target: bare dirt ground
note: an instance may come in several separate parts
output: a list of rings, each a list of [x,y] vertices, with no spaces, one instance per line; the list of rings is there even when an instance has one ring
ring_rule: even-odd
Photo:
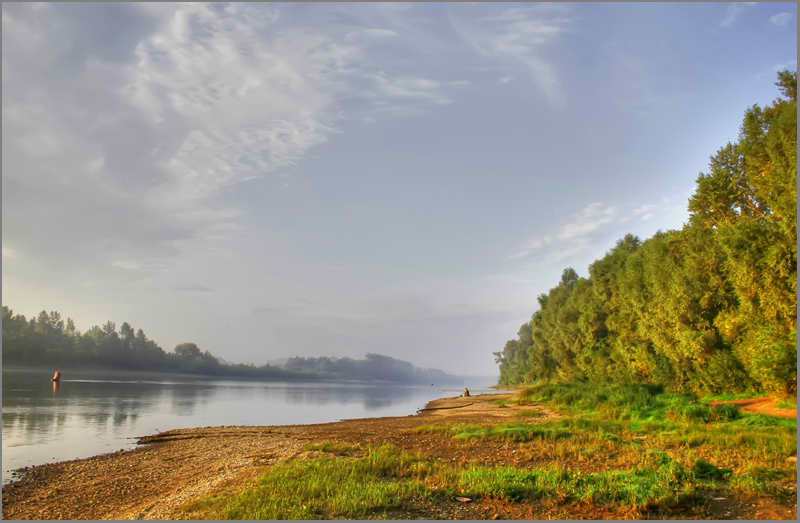
[[[501,407],[493,401],[506,395],[482,395],[469,398],[449,398],[430,402],[427,409],[413,416],[360,419],[325,424],[267,427],[234,426],[175,430],[141,438],[142,446],[134,450],[97,456],[92,458],[32,467],[16,482],[3,488],[3,519],[176,519],[194,517],[185,511],[187,502],[213,493],[241,491],[271,464],[293,457],[305,457],[304,446],[311,442],[332,441],[354,443],[362,446],[389,443],[407,451],[421,451],[438,459],[459,463],[517,464],[518,445],[502,442],[462,441],[436,434],[413,434],[412,430],[421,425],[439,422],[481,424],[521,419],[520,410],[539,410],[538,421],[559,416],[541,405]],[[543,500],[535,504],[514,504],[492,501],[468,504],[445,500],[435,504],[429,503],[387,515],[394,519],[578,519],[617,518],[625,516],[617,512],[599,513],[600,508],[562,507],[555,501]],[[794,519],[797,509],[756,498],[752,500],[730,500],[723,503],[712,502],[695,513],[681,515],[688,518],[737,519]]]

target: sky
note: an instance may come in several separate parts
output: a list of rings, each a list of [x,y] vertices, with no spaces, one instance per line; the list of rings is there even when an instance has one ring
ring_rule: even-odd
[[[141,328],[166,350],[189,340],[227,361],[256,363],[296,355],[359,358],[371,351],[459,374],[497,375],[493,356],[536,310],[536,297],[554,286],[566,266],[586,277],[588,265],[628,232],[647,238],[658,230],[681,228],[696,177],[717,149],[735,139],[746,107],[770,103],[777,95],[776,70],[797,68],[797,15],[795,3],[433,4],[82,4],[2,3],[2,303],[27,316],[56,309],[84,330],[109,320]]]

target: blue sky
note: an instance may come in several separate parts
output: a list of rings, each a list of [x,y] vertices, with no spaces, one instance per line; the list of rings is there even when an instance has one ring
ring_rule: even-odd
[[[73,317],[82,331],[109,319],[129,322],[169,349],[188,340],[228,360],[259,362],[293,355],[355,357],[374,351],[457,373],[495,374],[493,356],[535,310],[536,296],[552,287],[567,265],[586,275],[588,265],[628,231],[646,238],[659,229],[680,228],[696,176],[717,149],[736,137],[745,108],[774,100],[777,69],[796,69],[797,25],[795,3],[601,4],[3,4],[3,303],[27,315],[54,309]]]

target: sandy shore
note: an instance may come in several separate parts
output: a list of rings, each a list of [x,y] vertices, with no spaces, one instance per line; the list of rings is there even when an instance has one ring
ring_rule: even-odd
[[[275,426],[230,426],[177,430],[141,437],[140,447],[130,451],[101,455],[90,458],[32,467],[16,482],[3,488],[3,518],[8,519],[173,519],[186,516],[181,508],[186,502],[214,492],[239,489],[262,473],[265,467],[285,459],[304,455],[303,448],[308,442],[329,441],[344,441],[363,445],[389,443],[403,449],[419,449],[427,444],[438,453],[454,461],[468,459],[488,463],[513,463],[513,449],[489,445],[484,449],[472,447],[468,450],[437,438],[410,436],[410,429],[440,419],[469,423],[499,421],[519,414],[515,408],[500,408],[491,401],[504,395],[484,395],[468,398],[447,398],[430,402],[423,411],[411,416],[360,419],[313,425]]]

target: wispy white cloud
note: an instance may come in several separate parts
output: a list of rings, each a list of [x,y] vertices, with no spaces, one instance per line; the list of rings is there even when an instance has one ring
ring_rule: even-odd
[[[79,266],[85,264],[71,253],[91,249],[102,266],[138,272],[152,268],[165,256],[204,252],[209,241],[231,244],[244,234],[243,211],[223,196],[235,186],[254,179],[288,174],[317,146],[329,140],[346,120],[375,121],[388,116],[414,114],[453,100],[445,91],[465,88],[465,81],[442,80],[396,68],[393,62],[368,57],[371,44],[399,37],[391,25],[333,26],[324,32],[286,16],[287,6],[259,4],[134,4],[80,12],[65,5],[3,7],[3,81],[4,179],[16,206],[42,208],[42,219],[55,214],[83,235],[58,253]],[[23,233],[28,225],[17,223],[16,214],[9,219],[12,234],[26,251],[37,236]],[[46,195],[59,193],[83,212],[71,213]],[[60,241],[39,241],[34,251]],[[115,219],[102,218],[110,209],[118,209]],[[107,42],[102,36],[113,33],[125,35]],[[123,18],[129,20],[126,26],[113,25]],[[95,32],[93,25],[106,27],[105,32]],[[388,12],[407,11],[394,5]]]
[[[784,26],[788,24],[794,17],[793,13],[786,12],[782,12],[771,16],[769,20],[771,24],[778,26]]]
[[[728,27],[733,25],[740,16],[743,13],[748,9],[756,6],[758,2],[733,2],[726,5],[725,16],[719,24],[723,27]]]
[[[561,225],[554,233],[534,236],[530,238],[519,247],[517,251],[505,257],[507,261],[533,260],[537,266],[549,264],[557,264],[573,258],[589,255],[596,255],[601,252],[603,242],[630,232],[641,231],[643,226],[647,230],[655,222],[663,224],[664,228],[678,228],[687,219],[686,200],[694,191],[693,187],[674,196],[662,198],[662,202],[637,205],[605,205],[597,201],[587,205],[568,222]],[[518,275],[511,275],[516,278],[525,278]]]
[[[559,85],[556,67],[546,56],[547,47],[568,31],[573,20],[568,16],[569,8],[562,4],[540,4],[533,6],[508,8],[500,14],[476,18],[461,17],[457,8],[449,10],[452,24],[455,29],[474,50],[484,57],[506,61],[515,68],[521,65],[526,69],[532,81],[552,104],[562,104],[565,100]],[[473,9],[467,12],[473,17]]]
[[[345,40],[350,41],[366,38],[385,38],[398,36],[397,32],[391,29],[379,28],[368,28],[351,32],[345,35]]]
[[[573,217],[572,221],[559,227],[557,231],[551,235],[536,236],[531,238],[522,245],[518,251],[506,257],[507,260],[516,260],[529,258],[548,247],[549,257],[559,258],[582,251],[588,243],[587,237],[614,222],[619,213],[619,208],[615,206],[605,206],[599,202],[595,202],[588,205]],[[550,248],[557,245],[556,249]]]
[[[579,238],[587,235],[593,232],[607,224],[613,222],[619,211],[619,208],[615,206],[604,207],[599,201],[586,206],[581,212],[577,214],[574,222],[564,225],[558,234],[558,239],[563,240],[567,240]]]
[[[656,208],[657,206],[653,204],[645,204],[640,206],[633,209],[632,214],[635,216],[640,216],[649,214],[652,210]]]

